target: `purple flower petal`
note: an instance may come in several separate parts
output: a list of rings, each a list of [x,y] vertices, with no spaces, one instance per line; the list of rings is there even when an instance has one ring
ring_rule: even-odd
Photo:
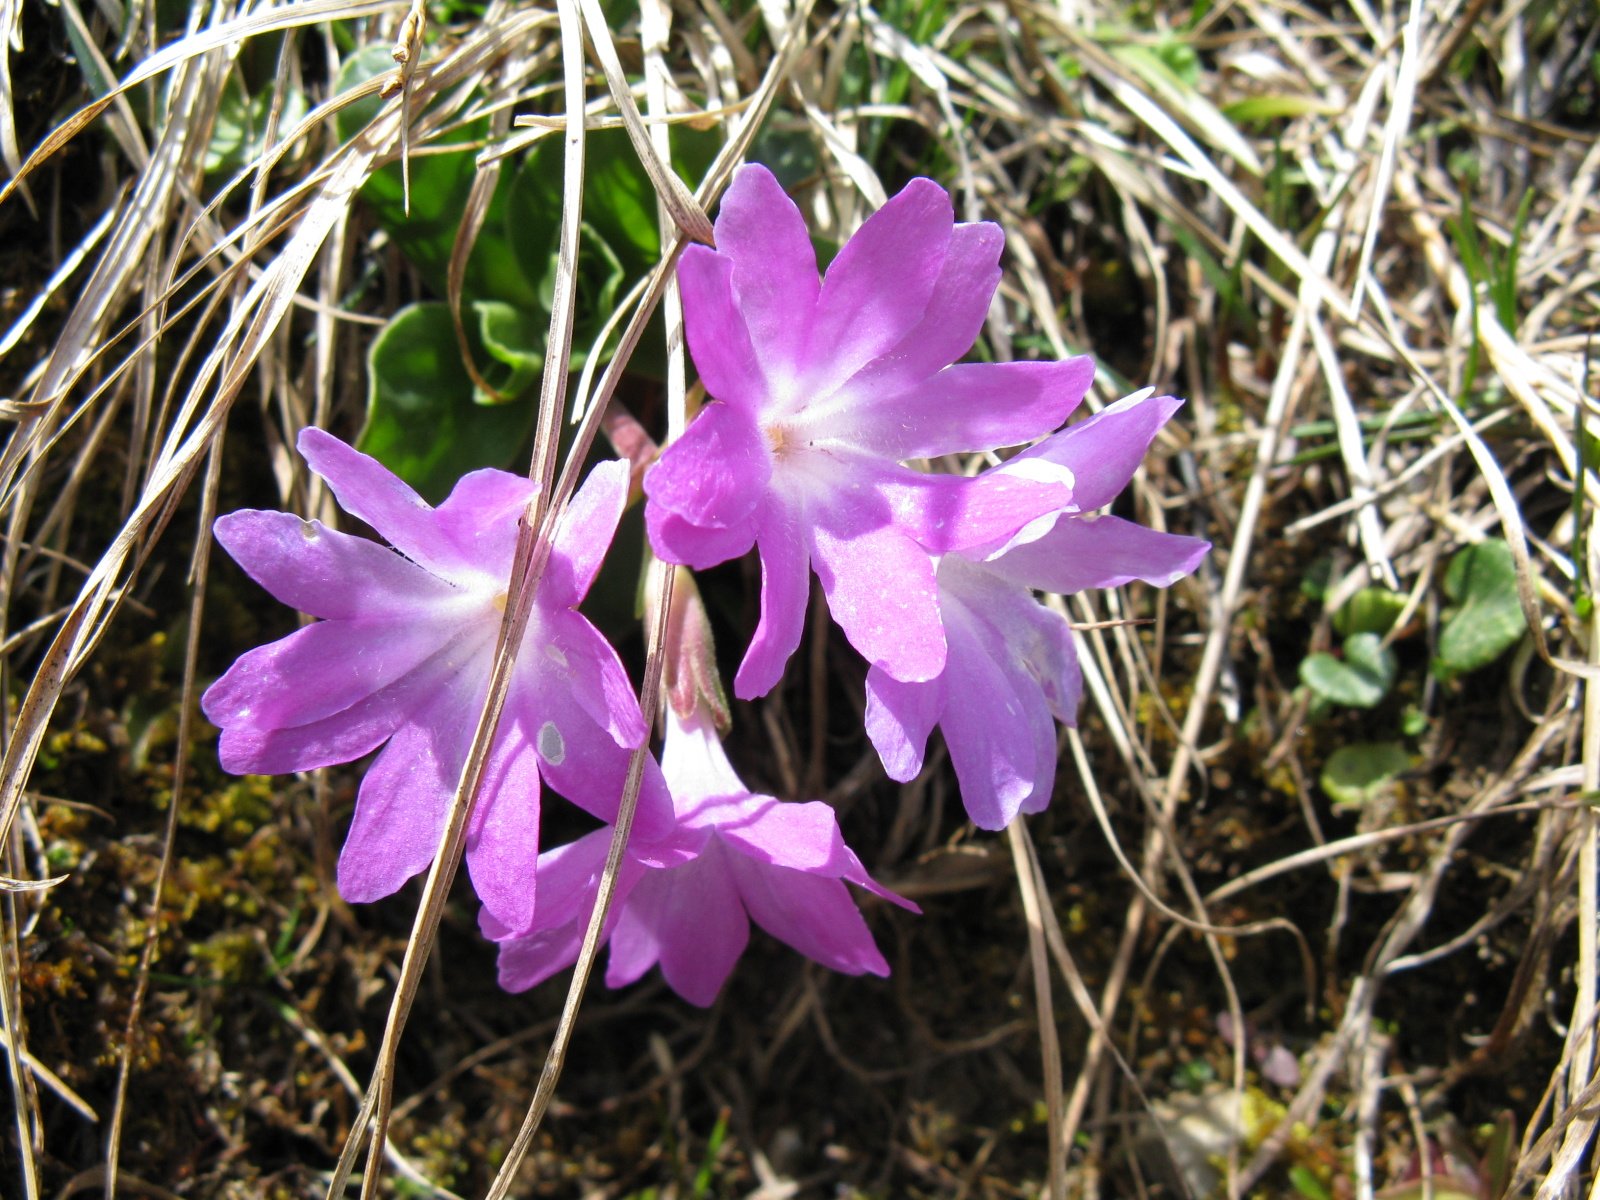
[[[380,463],[318,428],[307,426],[299,435],[297,446],[311,468],[328,482],[342,508],[366,522],[405,556],[427,568],[447,574],[463,565],[462,554],[440,528],[434,510],[412,489]]]
[[[515,715],[537,751],[542,779],[553,789],[602,821],[615,821],[631,755],[575,703],[565,703],[559,692],[543,692],[518,699]],[[671,798],[653,758],[646,757],[633,834],[643,842],[655,842],[675,831]]]
[[[535,917],[535,883],[538,870],[541,790],[535,751],[517,722],[503,721],[488,762],[466,841],[465,856],[473,886],[484,908],[512,936],[529,931]]]
[[[717,248],[733,262],[732,283],[756,353],[770,379],[774,374],[793,374],[801,364],[820,287],[816,256],[803,217],[771,172],[761,164],[747,164],[739,169],[723,198],[715,226]]]
[[[923,474],[895,464],[865,463],[857,468],[858,475],[871,479],[875,491],[886,503],[895,523],[930,552],[938,554],[965,550],[1004,540],[1038,518],[1056,512],[1072,503],[1073,491],[1063,483],[1009,476],[992,471],[974,479],[950,474]]]
[[[609,942],[609,952],[605,981],[607,986],[614,989],[624,987],[637,981],[660,960],[661,946],[654,925],[649,919],[648,901],[655,893],[647,888],[645,899],[638,904],[621,906]]]
[[[991,222],[955,224],[946,256],[922,320],[890,351],[869,363],[841,387],[842,392],[870,407],[875,396],[894,395],[922,381],[962,357],[973,346],[986,318],[992,297],[1001,276],[998,260],[1006,242],[1002,229]]]
[[[980,619],[953,600],[945,605],[946,624],[952,642],[945,674],[946,700],[940,722],[968,815],[982,829],[996,830],[1004,828],[1035,789],[1038,758],[1025,700],[995,658],[1005,651],[983,627]]]
[[[526,936],[511,938],[507,929],[486,910],[480,911],[480,926],[486,936],[501,943],[498,960],[499,986],[511,992],[525,991],[575,962],[592,912],[611,837],[611,829],[603,828],[539,856],[538,870],[544,890],[534,918],[534,932]],[[630,891],[644,871],[625,858],[618,876],[614,901],[606,923],[614,930]]]
[[[762,928],[808,957],[842,973],[886,976],[891,972],[843,882],[781,867],[763,866],[754,861],[729,854],[730,871],[737,884],[738,893],[750,915]]]
[[[681,438],[669,445],[645,476],[644,486],[652,504],[658,504],[696,526],[729,529],[742,527],[755,513],[765,494],[772,475],[772,456],[756,423],[745,410],[722,403],[710,402],[690,424]]]
[[[1138,579],[1159,587],[1167,586],[1193,571],[1210,548],[1209,542],[1188,536],[1162,533],[1113,516],[1088,517],[1063,516],[1042,538],[1010,549],[986,565],[998,575],[1038,590],[1068,594],[1088,588],[1111,588]]]
[[[463,560],[507,580],[509,576],[518,537],[518,520],[537,490],[537,485],[525,477],[501,470],[482,469],[463,476],[435,512],[438,527],[454,546]]]
[[[1117,401],[1104,410],[1051,436],[1010,461],[1040,458],[1068,468],[1074,474],[1074,501],[1081,511],[1090,512],[1111,503],[1129,483],[1158,431],[1184,403],[1171,397],[1136,394]]]
[[[449,584],[389,548],[371,540],[344,534],[286,512],[242,510],[219,517],[213,528],[218,541],[249,576],[281,602],[315,617],[352,619],[409,613],[416,605],[446,598],[455,593]]]
[[[697,244],[686,248],[678,260],[678,278],[684,304],[685,333],[694,364],[710,396],[753,412],[758,411],[768,396],[768,385],[753,347],[745,317],[735,297],[732,279],[734,264],[729,257]]]
[[[858,865],[854,855],[844,844],[833,809],[823,802],[784,802],[768,796],[749,795],[737,801],[708,802],[684,818],[689,822],[714,827],[719,836],[742,855],[768,865],[780,866],[838,878]]]
[[[446,647],[411,674],[334,715],[306,725],[263,729],[248,725],[222,728],[218,752],[222,768],[232,774],[275,774],[296,772],[351,761],[369,754],[461,671],[462,650],[458,644]],[[487,671],[487,658],[481,668]]]
[[[863,657],[899,680],[910,682],[934,679],[945,664],[945,635],[940,620],[934,564],[926,551],[894,525],[852,529],[847,525],[837,530],[820,525],[812,531],[813,563],[833,617]]]
[[[648,733],[633,687],[614,648],[584,617],[570,610],[545,614],[536,631],[530,626],[530,633],[544,638],[542,649],[531,645],[526,652],[542,655],[544,661],[537,663],[541,691],[548,695],[569,694],[597,725],[606,730],[621,748],[631,749],[644,744]]]
[[[945,700],[943,678],[917,683],[900,682],[876,665],[867,673],[865,726],[890,778],[900,782],[909,782],[922,770],[927,740],[943,709]]]
[[[687,565],[696,570],[703,570],[733,558],[741,557],[751,549],[755,541],[757,524],[752,520],[730,529],[695,526],[658,504],[648,503],[645,512],[646,527],[652,549],[658,557],[667,562]]]
[[[609,460],[596,464],[563,513],[554,532],[551,559],[539,592],[539,602],[546,608],[575,607],[585,598],[610,546],[627,502],[630,474],[629,464],[621,460]]]
[[[772,505],[765,514],[757,539],[760,548],[762,575],[759,622],[735,678],[735,695],[744,700],[766,695],[781,678],[785,664],[800,642],[809,594],[810,555],[796,514]]]
[[[436,626],[392,618],[316,622],[274,642],[244,653],[206,692],[201,702],[209,720],[223,728],[269,729],[310,724],[340,712],[388,686],[432,657],[450,637]]]
[[[892,459],[923,458],[1025,443],[1058,426],[1080,402],[1094,376],[1093,359],[1083,356],[1060,362],[1021,362],[953,365],[896,395],[865,401],[837,418],[851,423],[860,443]]]
[[[337,879],[340,896],[352,903],[373,901],[396,892],[409,878],[427,869],[437,848],[450,799],[457,785],[483,700],[484,678],[464,672],[397,730],[367,772],[359,790],[354,816],[338,864]]]
[[[826,394],[872,360],[890,351],[923,320],[949,249],[954,223],[949,193],[929,179],[916,178],[871,217],[841,249],[823,279],[809,345],[807,383],[812,395]]]
[[[661,970],[669,985],[686,1000],[703,1008],[712,1004],[749,940],[748,920],[727,861],[727,852],[713,840],[693,863],[673,870],[648,873],[634,890],[628,908],[652,931],[659,946]]]

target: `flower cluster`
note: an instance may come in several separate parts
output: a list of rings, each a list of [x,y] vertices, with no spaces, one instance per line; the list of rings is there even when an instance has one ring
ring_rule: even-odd
[[[955,223],[948,194],[927,179],[916,179],[863,225],[821,276],[803,218],[767,169],[751,164],[738,173],[716,219],[716,249],[690,246],[678,264],[688,343],[709,401],[644,478],[649,544],[660,559],[700,570],[756,549],[761,563],[760,619],[734,682],[739,697],[760,697],[776,685],[800,639],[814,570],[834,619],[868,663],[866,729],[891,778],[913,778],[934,725],[941,727],[971,820],[989,830],[1048,804],[1056,771],[1056,721],[1074,722],[1081,688],[1071,626],[1036,597],[1141,580],[1163,587],[1196,567],[1208,544],[1104,515],[1180,402],[1136,394],[1056,433],[1093,381],[1091,360],[958,364],[976,339],[999,279],[1003,233],[990,223]],[[221,729],[220,761],[230,772],[285,773],[376,756],[366,771],[338,866],[338,888],[349,901],[376,901],[430,866],[484,706],[519,530],[536,486],[501,470],[471,472],[436,509],[378,463],[318,429],[305,430],[298,448],[347,511],[387,540],[388,546],[279,512],[237,511],[218,520],[215,535],[237,562],[276,598],[317,620],[240,658],[203,696],[205,715]],[[599,464],[560,516],[466,836],[466,858],[486,935],[500,944],[500,982],[511,991],[530,987],[574,961],[595,902],[611,829],[539,852],[541,793],[546,786],[604,822],[615,821],[630,757],[650,734],[618,654],[579,612],[628,501],[627,464]],[[897,904],[846,845],[830,807],[751,794],[723,751],[705,687],[672,694],[660,763],[649,757],[606,928],[611,986],[632,982],[658,963],[669,984],[693,1004],[710,1004],[746,945],[750,920],[818,962],[850,974],[889,972],[846,882]],[[929,468],[930,459],[1029,446],[976,476]],[[667,650],[704,675],[711,657],[679,624]]]

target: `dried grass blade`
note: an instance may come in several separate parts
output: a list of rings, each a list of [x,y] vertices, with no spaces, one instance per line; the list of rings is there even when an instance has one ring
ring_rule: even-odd
[[[563,1068],[579,1007],[600,945],[615,892],[615,884],[632,826],[643,777],[644,763],[650,752],[648,743],[632,752],[617,817],[595,900],[558,1024],[527,1114],[487,1194],[486,1200],[505,1200],[548,1107]],[[660,561],[651,562],[652,593],[659,596],[649,634],[646,666],[641,694],[641,708],[647,728],[654,728],[662,689],[666,637],[676,570]]]
[[[122,1131],[128,1084],[131,1075],[134,1045],[149,984],[150,972],[160,940],[163,893],[171,864],[189,760],[195,702],[197,665],[209,570],[212,525],[216,515],[218,489],[221,478],[223,430],[219,430],[208,451],[198,525],[190,569],[191,602],[184,654],[183,677],[171,787],[160,860],[152,890],[148,920],[133,994],[126,1021],[106,1145],[105,1200],[114,1200],[119,1176]]]
[[[189,405],[193,405],[225,361],[228,365],[214,399],[193,432],[184,439],[181,424],[175,426],[167,445],[152,465],[151,477],[132,513],[85,582],[27,689],[0,763],[0,841],[9,834],[27,777],[43,740],[49,717],[61,690],[92,645],[96,619],[123,596],[114,584],[137,543],[166,519],[175,496],[186,483],[248,377],[258,352],[291,306],[294,293],[329,231],[343,216],[385,141],[395,136],[391,125],[363,134],[361,152],[347,155],[332,173],[287,246],[246,296],[194,382]]]
[[[1041,890],[1029,856],[1023,817],[1019,814],[1007,826],[1007,835],[1024,910],[1034,985],[1047,1112],[1049,1196],[1054,1200],[1066,1197],[1066,1147],[1063,1143],[1063,1078],[1060,1047],[1053,1004],[1048,953],[1041,910],[1049,904],[1048,893]]]
[[[599,0],[581,0],[583,20],[622,120],[641,162],[660,200],[680,229],[693,240],[709,245],[714,245],[714,231],[705,210],[653,144],[639,111],[621,64]]]
[[[20,342],[51,298],[71,276],[98,244],[107,231],[117,222],[127,190],[125,185],[99,220],[64,259],[29,305],[0,338],[0,358],[4,357]]]
[[[250,14],[192,34],[147,58],[104,97],[92,102],[56,126],[41,144],[32,151],[17,174],[0,190],[1,205],[30,173],[67,144],[123,94],[143,82],[195,57],[253,36],[326,21],[363,17],[401,6],[408,0],[294,0],[290,2]]]

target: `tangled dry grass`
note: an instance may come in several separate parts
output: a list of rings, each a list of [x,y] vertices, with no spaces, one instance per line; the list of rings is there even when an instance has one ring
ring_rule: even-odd
[[[1240,1195],[1554,1197],[1595,1194],[1597,925],[1595,797],[1600,791],[1595,512],[1600,488],[1589,344],[1600,272],[1600,17],[1582,0],[1220,0],[1215,4],[1070,0],[574,4],[306,0],[277,4],[0,0],[3,307],[0,604],[6,704],[0,824],[6,859],[0,985],[13,1131],[0,1149],[8,1196],[323,1197],[353,1167],[366,1195],[809,1196]],[[570,219],[559,236],[541,387],[535,471],[553,479],[564,410],[585,414],[562,486],[601,427],[636,452],[682,408],[681,356],[654,370],[622,370],[633,344],[675,318],[669,266],[743,152],[774,165],[827,245],[917,173],[948,184],[962,214],[1006,228],[1006,274],[978,352],[995,359],[1094,353],[1102,367],[1092,406],[1144,385],[1188,398],[1118,510],[1216,543],[1210,563],[1182,586],[1055,598],[1077,623],[1089,697],[1049,813],[999,842],[966,827],[943,761],[903,788],[885,781],[860,731],[861,669],[819,611],[786,686],[737,712],[731,752],[751,782],[785,797],[826,797],[874,872],[924,904],[925,916],[867,910],[897,972],[889,981],[832,978],[759,939],[715,1008],[694,1011],[651,982],[590,998],[567,1029],[559,980],[521,998],[499,994],[469,893],[438,871],[421,889],[354,912],[332,891],[331,866],[358,777],[342,768],[274,780],[223,777],[194,697],[238,652],[293,625],[202,536],[216,512],[253,504],[337,520],[327,494],[288,450],[306,423],[354,436],[368,420],[367,353],[387,320],[412,300],[461,301],[502,172],[565,144],[568,217],[580,194],[569,166],[625,123],[652,174],[665,233],[585,335],[623,348],[568,377],[581,254],[596,230]],[[1465,595],[1449,564],[1504,539],[1514,649],[1470,670],[1439,669]],[[393,224],[398,161],[416,190],[428,161],[462,163],[471,187],[430,270]],[[1353,606],[1382,591],[1395,607],[1373,637],[1379,698],[1364,705],[1301,682],[1312,659],[1349,680]],[[748,636],[756,580],[738,563],[701,578],[727,656]],[[607,618],[650,687],[662,665],[630,618],[636,563],[620,562]],[[1380,745],[1403,757],[1339,802],[1322,782],[1340,753]],[[690,192],[665,163],[695,134],[721,155]],[[535,1131],[523,1123],[554,1037],[566,1067]],[[353,1157],[375,1117],[383,1155]]]

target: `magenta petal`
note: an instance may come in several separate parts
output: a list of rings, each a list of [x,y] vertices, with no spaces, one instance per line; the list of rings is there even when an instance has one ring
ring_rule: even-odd
[[[1085,356],[1058,362],[1015,362],[996,364],[960,364],[941,371],[893,396],[864,400],[837,421],[850,421],[860,445],[894,459],[933,457],[949,453],[981,451],[1028,442],[1058,426],[1079,403],[1093,379],[1094,362]]]
[[[856,469],[860,475],[872,478],[873,486],[894,514],[894,523],[932,553],[940,554],[1002,542],[1037,518],[1056,512],[1072,504],[1072,491],[1066,484],[1011,477],[993,470],[973,479],[951,474],[923,474],[895,464],[863,459]]]
[[[580,952],[586,929],[575,923],[500,943],[497,961],[497,980],[501,988],[512,993],[527,991],[575,962]]]
[[[552,788],[599,819],[608,822],[615,820],[625,783],[630,753],[569,699],[557,693],[544,695],[518,709],[517,720],[523,720],[539,756],[541,777]],[[646,755],[633,833],[640,842],[654,842],[670,835],[675,828],[671,799],[654,758]]]
[[[679,258],[677,272],[684,305],[685,331],[689,350],[702,381],[711,397],[757,412],[767,397],[767,385],[751,341],[744,313],[734,295],[732,278],[734,267],[732,259],[700,245],[690,245]]]
[[[324,621],[310,624],[285,637],[245,653],[205,693],[201,704],[209,720],[223,728],[249,727],[258,730],[303,725],[322,720],[385,688],[435,654],[449,640],[450,630],[432,622],[389,618],[348,621]]]
[[[1113,588],[1137,579],[1162,588],[1193,571],[1211,547],[1202,539],[1159,532],[1120,518],[1063,516],[1047,534],[1035,541],[1015,547],[986,565],[998,575],[1038,590],[1068,594],[1087,588]]]
[[[945,676],[946,700],[940,723],[969,817],[980,829],[1002,830],[1034,791],[1038,758],[1025,704],[1005,671],[995,662],[994,651],[1004,656],[1004,646],[991,647],[978,618],[956,602],[945,605],[946,627],[952,643]]]
[[[462,671],[487,669],[487,661],[460,643],[447,646],[418,669],[338,713],[313,723],[265,730],[249,725],[222,728],[218,751],[222,768],[233,774],[281,774],[352,761],[370,753]],[[210,693],[201,700],[204,709]]]
[[[683,998],[700,1007],[710,1006],[748,943],[749,924],[728,864],[728,853],[714,839],[699,858],[681,868],[648,874],[635,890],[629,905],[653,928],[660,947],[660,967],[669,985]]]
[[[462,476],[436,511],[438,527],[456,548],[462,560],[503,578],[508,578],[518,536],[518,521],[528,503],[537,493],[537,485],[523,476],[500,470],[481,469]]]
[[[767,167],[753,163],[740,167],[722,200],[715,228],[718,249],[733,261],[732,283],[756,353],[770,377],[777,372],[792,373],[800,364],[820,286],[815,253],[803,216]]]
[[[784,802],[768,796],[752,796],[744,800],[710,806],[698,813],[699,819],[713,821],[718,834],[740,854],[761,862],[838,878],[857,865],[856,857],[845,845],[833,809],[819,800],[802,803]]]
[[[281,602],[316,617],[336,619],[383,616],[411,612],[419,604],[455,594],[450,585],[389,548],[371,540],[344,534],[286,512],[242,510],[219,517],[213,528],[218,541],[249,576]]]
[[[764,496],[772,473],[772,457],[754,420],[745,410],[722,403],[709,403],[689,425],[682,437],[668,446],[654,466],[645,474],[644,487],[650,500],[696,525],[728,529],[742,526],[753,515]]]
[[[813,369],[806,383],[814,395],[826,395],[867,363],[891,350],[923,320],[950,245],[954,223],[949,193],[929,179],[916,178],[865,222],[832,261],[822,284],[807,354]]]
[[[771,867],[730,855],[730,865],[739,893],[751,917],[769,933],[815,961],[843,973],[886,976],[891,973],[857,907],[842,882],[780,867]]]
[[[1158,431],[1182,405],[1183,401],[1167,396],[1134,395],[1117,401],[1097,414],[1064,429],[1018,455],[1017,459],[1040,458],[1067,467],[1075,475],[1074,500],[1080,511],[1089,512],[1111,503],[1130,481]]]
[[[894,394],[923,380],[962,357],[971,348],[983,326],[993,293],[1002,274],[997,262],[1006,242],[1002,229],[992,222],[956,224],[935,286],[921,321],[888,353],[866,365],[844,387],[870,405],[872,396]]]
[[[645,511],[646,527],[652,549],[658,557],[667,562],[687,565],[698,571],[746,554],[755,542],[756,521],[748,521],[733,529],[725,529],[695,526],[655,502],[647,502]]]
[[[1054,715],[1067,725],[1075,725],[1082,694],[1082,678],[1070,626],[1066,618],[1037,602],[1029,590],[987,574],[988,585],[979,597],[966,600],[969,611],[981,612],[1023,663],[1037,684]],[[1053,762],[1054,730],[1050,735]],[[947,577],[941,570],[941,584]]]
[[[761,552],[762,580],[759,622],[735,678],[735,694],[743,700],[767,694],[781,678],[786,663],[800,643],[809,593],[810,561],[797,513],[773,504],[766,510],[757,540]]]
[[[911,781],[922,769],[927,739],[938,719],[944,703],[943,678],[914,683],[901,682],[876,665],[869,669],[866,684],[866,730],[890,778],[900,782]]]
[[[535,894],[539,855],[540,785],[536,757],[523,729],[515,721],[502,721],[485,773],[467,837],[465,856],[473,886],[486,911],[498,922],[508,937],[528,932],[535,917]]]
[[[338,862],[337,879],[340,894],[349,902],[370,902],[391,894],[431,864],[443,827],[448,806],[459,779],[484,695],[481,676],[460,676],[396,732],[367,772],[358,793],[354,817]]]
[[[646,918],[644,906],[654,893],[647,885],[643,900],[623,907],[618,916],[609,941],[609,952],[605,983],[610,988],[621,988],[639,980],[660,958],[660,943],[654,927]]]
[[[413,490],[379,462],[315,427],[302,429],[296,445],[312,469],[327,481],[343,509],[367,523],[405,556],[426,567],[447,572],[462,565],[461,554],[440,528],[433,509]]]
[[[543,661],[537,663],[541,689],[547,697],[565,691],[594,722],[609,733],[619,746],[630,749],[644,744],[648,733],[633,687],[615,650],[583,616],[569,610],[545,614],[536,629],[530,622],[530,633],[545,638],[543,648],[529,647],[527,653],[542,654]]]
[[[500,985],[508,991],[524,991],[576,961],[591,911],[610,842],[610,829],[603,828],[539,856],[538,872],[546,892],[534,916],[534,933],[509,939],[509,932],[485,907],[480,913],[480,927],[486,936],[501,943],[498,966]],[[619,877],[619,894],[612,913],[624,898]]]
[[[541,605],[548,608],[575,607],[585,598],[612,542],[628,498],[630,466],[623,460],[607,460],[596,465],[568,504],[555,529],[550,561],[538,595]]]
[[[909,682],[935,679],[945,662],[945,639],[940,620],[934,565],[927,552],[893,525],[881,525],[875,528],[834,530],[820,525],[812,531],[814,565],[833,617],[862,656],[896,678]]]

